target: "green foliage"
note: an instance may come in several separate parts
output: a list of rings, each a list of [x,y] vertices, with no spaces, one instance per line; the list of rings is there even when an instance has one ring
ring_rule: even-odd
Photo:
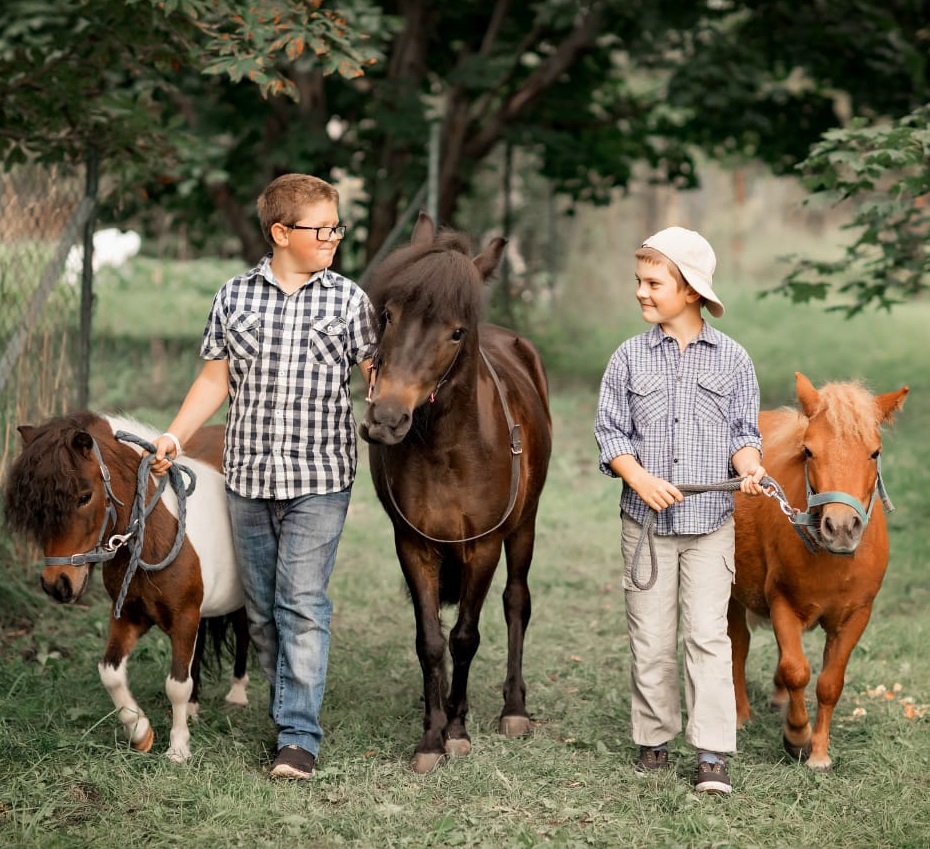
[[[930,252],[927,247],[930,232],[930,210],[926,204],[930,189],[930,106],[921,107],[900,120],[872,124],[860,119],[845,128],[827,132],[800,167],[813,201],[822,198],[834,204],[844,202],[850,213],[846,228],[857,234],[841,258],[828,263],[796,258],[794,269],[776,290],[801,303],[838,294],[842,302],[829,307],[853,315],[872,305],[885,310],[911,299],[930,289]]]
[[[115,170],[121,162],[170,158],[176,151],[173,136],[177,129],[175,97],[190,74],[224,75],[233,80],[249,80],[263,96],[297,96],[296,86],[285,70],[297,64],[318,66],[323,75],[337,71],[347,77],[357,76],[380,55],[366,40],[365,27],[378,27],[378,13],[364,0],[348,1],[342,10],[323,9],[320,0],[308,4],[299,0],[259,0],[248,5],[226,0],[6,0],[0,16],[0,154],[7,168],[34,156],[43,161],[80,160],[92,144]]]

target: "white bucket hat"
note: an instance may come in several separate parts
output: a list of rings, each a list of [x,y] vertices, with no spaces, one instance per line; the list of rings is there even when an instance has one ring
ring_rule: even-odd
[[[686,282],[705,299],[706,307],[712,316],[719,318],[725,314],[725,307],[713,290],[713,276],[716,266],[716,256],[709,242],[696,231],[677,226],[673,226],[660,231],[646,240],[642,246],[653,248],[661,253],[678,267]]]

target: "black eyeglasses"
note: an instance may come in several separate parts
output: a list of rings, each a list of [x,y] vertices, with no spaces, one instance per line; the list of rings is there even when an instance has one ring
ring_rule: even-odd
[[[334,237],[340,239],[344,238],[347,229],[347,225],[338,225],[334,227],[325,226],[321,227],[316,227],[296,224],[284,226],[292,230],[297,230],[316,231],[316,239],[323,242],[329,241]]]

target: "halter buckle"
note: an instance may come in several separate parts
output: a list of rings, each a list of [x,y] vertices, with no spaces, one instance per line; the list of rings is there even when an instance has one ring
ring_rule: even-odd
[[[128,541],[132,535],[132,533],[126,533],[122,534],[115,534],[111,536],[104,546],[107,551],[111,552],[115,551],[120,547],[127,544]]]

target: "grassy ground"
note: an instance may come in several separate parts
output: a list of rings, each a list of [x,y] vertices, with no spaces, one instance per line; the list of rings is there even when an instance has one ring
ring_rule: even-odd
[[[864,316],[852,323],[745,293],[732,294],[721,326],[754,354],[767,406],[791,400],[794,370],[803,369],[814,381],[861,376],[880,392],[909,383],[912,396],[886,440],[884,471],[897,511],[891,518],[892,562],[871,623],[853,655],[833,732],[834,771],[821,776],[789,761],[781,751],[780,719],[764,710],[776,651],[771,633],[756,633],[748,671],[757,718],[739,738],[740,753],[730,763],[736,791],[730,799],[698,798],[688,789],[693,757],[683,744],[675,748],[672,775],[634,780],[629,737],[629,662],[619,581],[617,485],[598,474],[591,427],[600,370],[616,343],[643,328],[633,308],[606,328],[579,326],[577,336],[540,331],[553,374],[556,446],[540,516],[537,555],[531,575],[535,611],[528,635],[525,670],[535,730],[526,740],[504,741],[495,732],[506,657],[499,575],[486,608],[471,688],[473,753],[425,777],[415,776],[407,766],[421,726],[420,677],[413,645],[413,619],[393,552],[389,523],[374,498],[364,456],[333,583],[334,633],[323,722],[327,732],[317,781],[298,786],[272,784],[264,771],[273,740],[260,673],[254,669],[250,708],[233,712],[221,708],[224,680],[210,680],[187,766],[128,751],[96,672],[110,608],[97,578],[83,607],[59,608],[35,592],[38,567],[15,560],[12,543],[0,541],[0,566],[9,577],[0,624],[0,845],[23,847],[392,846],[541,847],[925,847],[930,833],[930,692],[920,659],[930,632],[930,590],[922,532],[930,521],[925,493],[930,485],[924,427],[930,413],[930,373],[919,356],[930,319],[930,304],[917,304],[892,316]],[[109,317],[137,299],[133,289],[101,288],[98,315],[102,332],[92,391],[98,409],[121,408],[164,426],[193,374],[201,314],[222,274],[194,271],[184,285],[200,293],[183,307],[148,276],[146,307],[129,324]],[[130,682],[154,723],[158,752],[165,749],[169,720],[163,687],[168,655],[167,640],[153,633],[142,640],[130,667]],[[823,637],[814,632],[805,638],[815,669]]]

